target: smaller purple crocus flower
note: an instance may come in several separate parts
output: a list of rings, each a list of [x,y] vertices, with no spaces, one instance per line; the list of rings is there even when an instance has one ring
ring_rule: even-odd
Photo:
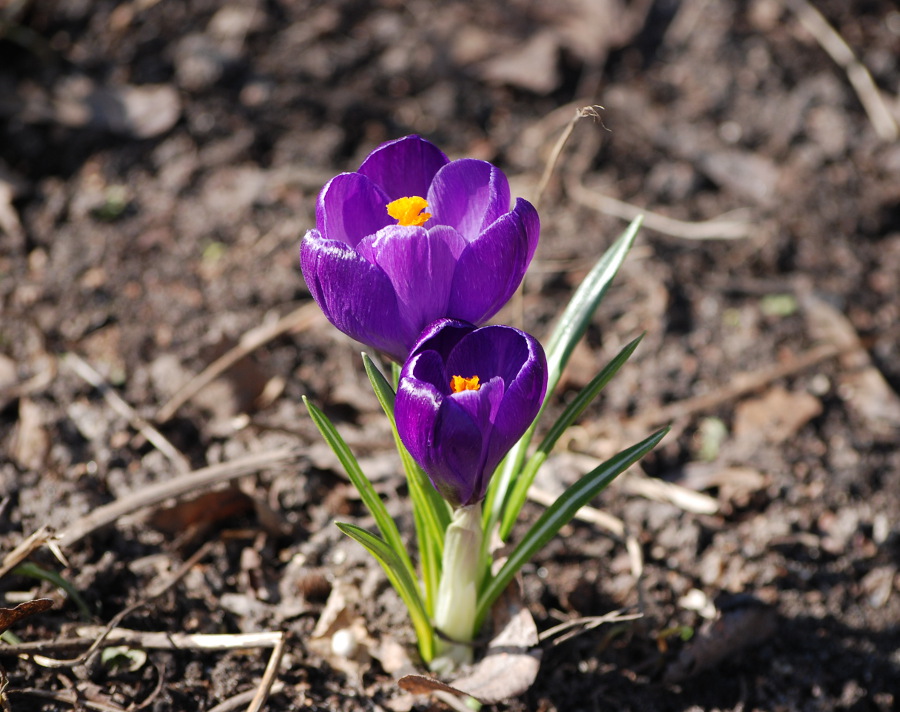
[[[480,328],[459,320],[441,319],[428,326],[415,344],[401,372],[395,404],[395,416],[400,437],[410,453],[428,475],[436,489],[455,507],[473,504],[484,499],[490,478],[501,460],[532,423],[540,408],[546,391],[548,374],[545,354],[539,342],[529,334],[509,326],[487,326]]]
[[[308,288],[330,322],[347,335],[403,363],[421,331],[434,320],[447,317],[482,324],[499,311],[517,289],[536,250],[540,228],[536,208],[521,198],[510,208],[510,189],[504,173],[488,162],[472,159],[450,160],[435,145],[415,135],[382,144],[365,159],[357,172],[340,174],[327,183],[318,196],[315,228],[308,231],[301,244],[301,266]]]

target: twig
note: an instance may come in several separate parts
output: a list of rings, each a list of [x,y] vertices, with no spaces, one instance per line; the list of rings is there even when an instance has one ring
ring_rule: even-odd
[[[625,543],[632,574],[637,582],[643,576],[643,555],[639,542],[634,535],[627,532],[624,522],[619,518],[585,504],[575,513],[574,518],[603,528]],[[546,507],[551,506],[557,498],[553,495],[532,485],[527,492],[528,499]]]
[[[46,667],[56,668],[63,667],[69,667],[87,662],[98,649],[103,642],[107,640],[110,634],[121,621],[135,611],[145,606],[163,594],[180,580],[201,560],[205,557],[212,547],[213,542],[205,542],[188,560],[184,562],[172,576],[167,578],[159,585],[151,587],[146,596],[139,601],[127,607],[114,616],[108,624],[102,628],[100,632],[86,652],[76,658],[70,659],[55,659],[46,657],[42,655],[33,655],[35,662]]]
[[[562,151],[569,139],[575,126],[579,119],[587,117],[600,118],[597,109],[603,107],[596,105],[590,105],[577,108],[555,143],[544,169],[537,188],[534,202],[535,208],[539,208],[543,195],[558,161]]]
[[[644,215],[644,227],[669,235],[683,239],[700,240],[723,239],[740,239],[748,237],[753,233],[754,227],[751,223],[726,219],[721,217],[699,222],[686,222],[655,213],[588,189],[581,182],[579,178],[572,176],[566,183],[566,191],[568,196],[577,203],[602,213],[628,221],[634,220],[638,216]]]
[[[191,468],[188,460],[169,440],[152,425],[143,418],[106,383],[101,375],[89,364],[75,353],[69,352],[62,356],[62,363],[67,366],[75,373],[97,389],[103,396],[107,403],[116,413],[125,418],[155,447],[168,458],[180,472],[188,472]]]
[[[172,418],[178,409],[213,381],[243,358],[268,342],[287,332],[305,330],[324,317],[315,302],[309,302],[299,307],[272,324],[264,324],[245,333],[237,345],[215,360],[184,386],[166,403],[157,412],[155,421],[161,424]]]
[[[90,647],[100,635],[107,633],[104,642],[110,644],[161,650],[190,650],[221,651],[239,649],[264,648],[274,648],[284,633],[278,632],[266,632],[239,634],[194,634],[161,631],[150,632],[119,628],[114,628],[108,631],[106,626],[88,625],[76,627],[76,633],[81,637],[42,641],[23,642],[17,645],[0,645],[0,655],[18,656]]]
[[[622,609],[600,616],[583,617],[569,620],[545,630],[540,633],[539,640],[543,643],[558,635],[560,636],[551,642],[554,647],[564,641],[605,624],[623,622],[640,619],[643,615],[639,613],[624,613]]]
[[[645,413],[625,422],[623,426],[626,431],[633,429],[642,430],[655,425],[665,424],[696,413],[706,411],[751,392],[758,390],[773,381],[804,371],[820,362],[839,355],[843,350],[832,344],[823,344],[810,349],[788,363],[780,364],[760,371],[738,374],[731,380],[730,384],[710,393],[687,399]]]
[[[283,633],[279,633],[279,637],[272,651],[257,692],[247,709],[247,712],[259,712],[263,707],[270,693],[277,676],[282,658],[285,650],[286,643]]]
[[[891,112],[886,105],[882,95],[868,70],[856,57],[854,53],[837,31],[833,29],[821,13],[806,0],[781,0],[794,13],[801,24],[816,40],[826,52],[845,72],[879,138],[886,142],[896,141],[900,130]]]
[[[278,450],[254,454],[227,462],[210,466],[144,487],[137,491],[95,509],[60,532],[58,539],[61,544],[70,546],[95,531],[113,523],[123,516],[143,508],[156,505],[168,499],[257,472],[268,467],[285,464],[300,456],[299,448],[283,448]]]
[[[207,711],[209,712],[232,712],[242,707],[246,704],[252,701],[257,692],[256,690],[252,689],[237,694],[225,700]],[[280,693],[285,687],[284,683],[277,681],[272,684],[270,692],[272,694]]]
[[[49,526],[44,525],[21,542],[11,551],[5,556],[0,564],[0,580],[14,568],[31,555],[32,552],[48,544],[55,538],[53,530]]]
[[[24,689],[13,689],[8,692],[20,695],[29,695],[58,702],[62,702],[71,705],[77,709],[81,708],[85,708],[102,712],[127,712],[124,708],[114,704],[85,699],[75,690],[65,690],[56,692],[43,690],[34,688],[26,688]]]
[[[712,497],[677,484],[641,475],[631,475],[624,478],[621,485],[624,490],[632,494],[636,494],[652,500],[669,503],[685,511],[697,514],[716,514],[720,509],[718,501]]]
[[[573,518],[601,527],[620,539],[624,539],[626,535],[624,522],[616,517],[595,508],[585,505],[576,512]],[[531,485],[527,493],[528,499],[545,507],[549,507],[557,500],[553,494]]]

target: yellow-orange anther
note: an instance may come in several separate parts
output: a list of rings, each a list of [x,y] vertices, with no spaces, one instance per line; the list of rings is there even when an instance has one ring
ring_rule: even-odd
[[[471,390],[476,391],[480,389],[479,377],[477,375],[467,378],[460,376],[454,376],[452,377],[450,386],[453,393],[457,393]]]
[[[417,196],[411,197],[404,197],[393,201],[387,205],[387,211],[390,216],[398,221],[398,225],[405,226],[421,226],[433,216],[429,213],[421,212],[428,206],[427,202],[424,198]]]

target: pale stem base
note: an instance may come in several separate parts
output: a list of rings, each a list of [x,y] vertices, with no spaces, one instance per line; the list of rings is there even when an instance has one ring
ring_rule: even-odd
[[[474,631],[479,571],[479,560],[482,544],[482,508],[480,502],[456,509],[445,536],[441,578],[436,602],[434,622],[435,626],[448,640],[441,637],[436,638],[436,654],[430,666],[433,671],[446,675],[460,665],[471,663],[474,652],[470,644],[474,637]]]

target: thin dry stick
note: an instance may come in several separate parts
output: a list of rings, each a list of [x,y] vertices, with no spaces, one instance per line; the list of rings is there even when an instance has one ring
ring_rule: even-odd
[[[599,118],[598,108],[603,109],[598,105],[591,105],[578,108],[563,130],[552,149],[551,154],[545,166],[537,188],[534,202],[535,208],[539,208],[543,195],[563,150],[571,135],[578,120],[586,117]]]
[[[212,708],[207,712],[232,712],[243,707],[243,706],[252,701],[258,691],[252,689],[237,694],[232,697],[225,700]],[[285,684],[277,681],[271,687],[270,694],[276,694],[280,692],[285,688]]]
[[[28,695],[71,705],[77,709],[81,708],[95,710],[98,712],[126,712],[125,708],[110,703],[87,699],[74,690],[66,690],[57,692],[49,691],[33,688],[26,688],[24,689],[15,689],[9,690],[9,693],[14,693],[18,695]]]
[[[34,660],[39,664],[50,668],[69,667],[85,663],[90,659],[119,623],[126,617],[137,610],[147,605],[155,599],[162,595],[180,580],[201,560],[205,557],[212,547],[214,542],[206,542],[170,577],[163,581],[161,585],[151,586],[147,595],[139,601],[127,607],[114,616],[109,623],[105,626],[91,645],[83,654],[73,659],[55,659],[39,655],[34,655]]]
[[[623,426],[625,430],[642,429],[671,422],[690,415],[708,410],[751,392],[758,390],[771,382],[803,371],[823,361],[840,355],[844,350],[832,344],[822,344],[808,350],[789,363],[781,364],[756,372],[737,374],[729,384],[716,391],[680,401],[636,417],[626,422]]]
[[[5,555],[0,566],[0,579],[1,579],[28,557],[36,550],[50,543],[54,538],[53,530],[49,526],[44,525],[21,542],[11,551]]]
[[[877,134],[882,141],[892,142],[897,140],[900,129],[867,68],[858,60],[853,52],[837,31],[833,29],[821,13],[806,0],[781,0],[794,13],[799,21],[829,55],[845,72],[850,83],[857,94]]]
[[[180,472],[188,472],[191,468],[188,460],[165,436],[143,418],[109,386],[98,372],[78,355],[70,352],[62,356],[62,363],[67,366],[75,373],[97,389],[103,396],[109,406],[121,416],[127,419],[135,429],[139,432],[155,447],[169,459]]]
[[[606,530],[625,543],[633,577],[639,581],[643,573],[643,557],[640,545],[635,536],[627,532],[624,522],[616,517],[585,504],[573,516],[582,521],[596,525]],[[551,494],[532,485],[527,492],[528,499],[546,507],[552,506],[556,498]]]
[[[98,637],[105,634],[104,642],[113,645],[122,645],[130,647],[163,650],[189,650],[222,651],[238,649],[265,648],[275,648],[284,633],[270,631],[241,634],[191,634],[179,632],[155,631],[142,631],[120,628],[109,629],[105,626],[87,625],[77,627],[75,631],[79,637],[53,640],[24,642],[14,646],[0,646],[0,655],[38,654],[53,651],[62,651],[89,647],[94,644]]]
[[[283,634],[278,634],[281,635],[272,651],[257,692],[247,709],[247,712],[259,712],[263,707],[269,695],[276,678],[286,645],[285,639]]]
[[[630,222],[639,216],[644,215],[643,226],[661,233],[684,239],[699,240],[724,239],[739,239],[749,237],[753,232],[754,226],[748,222],[725,219],[721,217],[706,221],[694,222],[682,221],[652,212],[586,188],[577,177],[573,176],[565,182],[567,195],[578,204]]]
[[[121,517],[143,508],[156,505],[170,498],[181,496],[193,491],[229,481],[273,466],[285,464],[298,458],[302,450],[291,447],[247,456],[201,469],[150,485],[94,510],[69,526],[60,533],[58,539],[61,544],[70,546],[97,530],[114,523]]]
[[[272,324],[264,324],[245,333],[236,346],[214,361],[184,386],[165,404],[158,411],[155,418],[156,423],[163,423],[172,418],[178,409],[213,381],[243,358],[270,341],[287,332],[305,330],[324,317],[315,302],[309,302],[299,307]]]

